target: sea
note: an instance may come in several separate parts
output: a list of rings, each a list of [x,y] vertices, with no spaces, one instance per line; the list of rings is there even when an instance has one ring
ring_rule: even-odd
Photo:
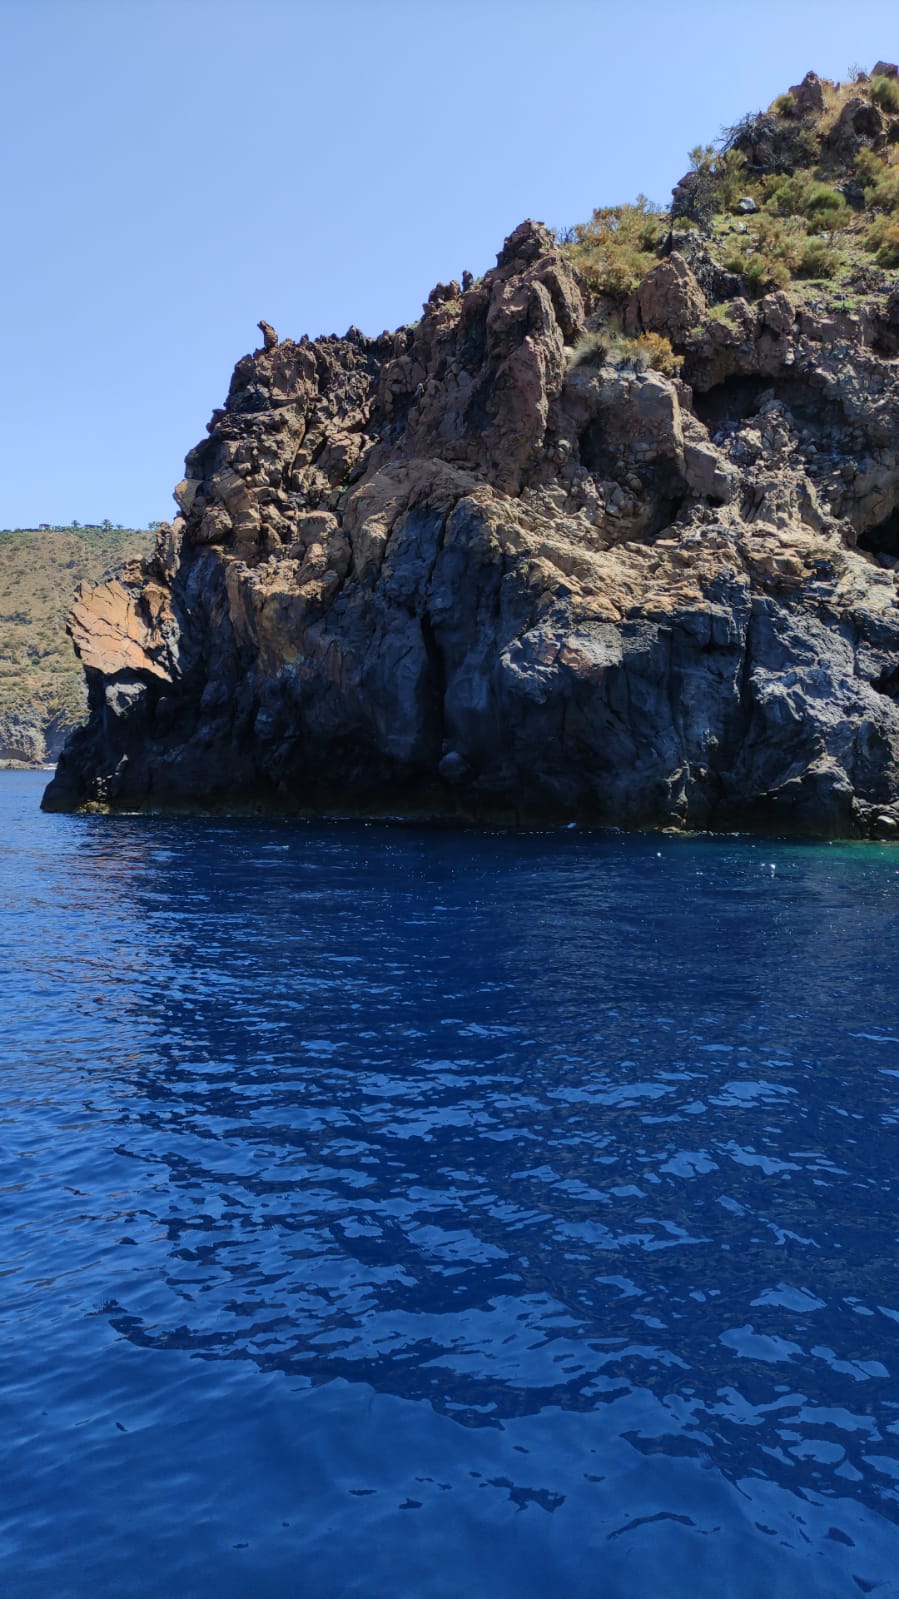
[[[38,805],[46,773],[0,773],[0,1586],[6,1599],[877,1599],[899,1596],[899,846],[580,831],[516,833],[264,819],[42,815]]]

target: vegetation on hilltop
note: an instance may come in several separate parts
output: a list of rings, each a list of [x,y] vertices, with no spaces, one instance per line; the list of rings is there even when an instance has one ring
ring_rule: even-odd
[[[664,255],[693,241],[724,282],[712,299],[722,301],[742,293],[752,298],[793,285],[810,284],[818,291],[882,287],[899,268],[899,78],[894,67],[880,62],[871,76],[856,68],[846,83],[833,83],[809,74],[802,84],[724,132],[716,145],[700,146],[690,153],[690,169],[675,189],[671,207],[661,208],[639,195],[634,203],[596,209],[590,220],[567,231],[563,241],[590,288],[607,302],[607,321],[620,327],[622,309]],[[669,353],[660,355],[670,370]]]
[[[153,531],[124,529],[107,522],[96,526],[43,527],[0,531],[0,760],[38,762],[55,757],[68,731],[83,719],[86,702],[82,671],[66,632],[66,617],[79,582],[99,580],[130,560],[148,555],[153,545]]]

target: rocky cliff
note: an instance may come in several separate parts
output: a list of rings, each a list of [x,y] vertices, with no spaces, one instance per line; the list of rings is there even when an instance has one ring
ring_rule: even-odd
[[[621,245],[625,220],[563,245],[533,221],[518,227],[483,280],[437,286],[418,324],[387,336],[281,340],[263,323],[263,346],[237,363],[225,407],[216,411],[175,492],[179,513],[148,561],[79,594],[69,626],[88,679],[91,719],[69,742],[44,801],[49,808],[266,805],[299,810],[715,828],[750,827],[889,836],[899,829],[899,276],[888,263],[864,171],[886,183],[899,139],[899,117],[864,83],[820,90],[812,74],[772,111],[741,124],[721,157],[700,151],[670,213],[648,214],[652,237],[635,284],[591,272],[590,244]],[[767,219],[783,216],[783,176],[808,173],[796,266],[782,269]],[[831,251],[829,270],[809,271],[822,249]],[[883,62],[874,85],[896,77]]]

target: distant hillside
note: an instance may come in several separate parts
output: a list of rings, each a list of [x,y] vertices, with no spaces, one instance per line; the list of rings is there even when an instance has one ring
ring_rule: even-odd
[[[105,526],[0,530],[0,761],[38,765],[55,760],[69,731],[83,719],[87,707],[82,671],[66,632],[66,619],[77,585],[84,580],[95,581],[130,560],[148,555],[154,543],[154,532]]]

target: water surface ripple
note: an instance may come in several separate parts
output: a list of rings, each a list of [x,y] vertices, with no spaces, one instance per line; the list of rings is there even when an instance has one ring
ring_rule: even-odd
[[[899,1006],[896,979],[899,849],[577,834],[530,837],[251,821],[40,816],[37,776],[1,775],[0,1188],[2,1195],[0,1560],[11,1599],[246,1599],[649,1599],[785,1599],[899,1595]]]

